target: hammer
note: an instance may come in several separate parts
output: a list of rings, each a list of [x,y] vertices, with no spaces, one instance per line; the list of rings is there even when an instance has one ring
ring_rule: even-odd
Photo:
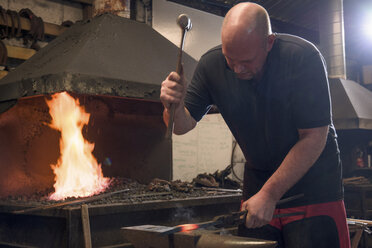
[[[190,18],[185,14],[181,14],[177,19],[177,23],[182,30],[182,33],[180,46],[178,51],[177,66],[176,71],[180,76],[181,72],[182,64],[182,59],[184,44],[185,39],[187,31],[188,31],[192,28],[192,24]],[[172,135],[173,131],[174,122],[175,104],[171,104],[170,108],[170,112],[167,130],[166,134],[166,138],[170,139]]]

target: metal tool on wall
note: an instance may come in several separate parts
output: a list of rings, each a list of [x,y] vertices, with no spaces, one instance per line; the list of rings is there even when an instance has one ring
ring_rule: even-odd
[[[182,59],[184,44],[187,32],[187,31],[191,30],[192,26],[191,19],[185,14],[181,14],[177,19],[177,24],[181,27],[182,31],[181,41],[178,53],[177,64],[176,72],[181,75],[182,67]],[[173,130],[174,122],[175,104],[172,104],[171,106],[168,124],[166,135],[166,139],[171,139]]]

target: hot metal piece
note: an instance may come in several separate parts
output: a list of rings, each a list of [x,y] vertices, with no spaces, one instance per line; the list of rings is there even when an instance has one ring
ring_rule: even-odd
[[[211,221],[201,223],[193,224],[185,224],[176,226],[160,232],[161,235],[168,235],[180,232],[190,231],[198,229],[202,229],[207,228],[212,226],[216,228],[227,228],[237,226],[244,223],[247,215],[247,211],[242,211],[238,212],[234,212],[230,214],[217,216]],[[293,212],[291,213],[285,213],[273,215],[273,219],[294,216],[304,215],[306,212]]]
[[[247,215],[248,211],[244,210],[246,211],[233,212],[229,214],[217,216],[213,218],[213,220],[201,223],[191,224],[187,224],[176,226],[161,233],[162,235],[166,235],[173,234],[179,232],[185,231],[185,229],[188,231],[194,230],[202,228],[206,228],[212,226],[217,227],[215,228],[220,228],[224,227],[224,228],[237,226],[244,223]],[[294,216],[304,215],[306,212],[293,212],[291,213],[284,213],[273,215],[273,218],[281,218],[285,217]],[[285,198],[277,202],[277,206],[299,198],[303,197],[303,194],[299,194],[291,197]]]

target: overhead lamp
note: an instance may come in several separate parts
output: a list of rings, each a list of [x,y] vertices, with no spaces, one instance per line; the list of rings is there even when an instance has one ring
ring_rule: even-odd
[[[372,40],[372,13],[368,13],[365,18],[364,21],[363,26],[362,24],[362,29],[363,35],[367,37],[371,40]]]

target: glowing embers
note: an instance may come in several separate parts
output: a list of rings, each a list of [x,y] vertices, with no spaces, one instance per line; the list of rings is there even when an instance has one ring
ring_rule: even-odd
[[[69,197],[85,197],[94,195],[103,191],[109,186],[109,178],[103,177],[101,166],[92,154],[94,147],[94,143],[90,143],[83,138],[82,131],[83,127],[88,124],[89,120],[90,114],[85,112],[84,108],[80,106],[79,101],[75,99],[65,92],[54,94],[51,100],[46,100],[52,120],[50,127],[60,131],[61,132],[60,145],[60,157],[56,165],[51,165],[55,175],[55,183],[54,185],[55,191],[49,198],[53,200],[63,200]]]

